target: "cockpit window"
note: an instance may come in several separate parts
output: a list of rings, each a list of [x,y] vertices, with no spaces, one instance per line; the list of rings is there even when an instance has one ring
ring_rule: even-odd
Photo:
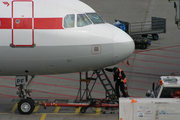
[[[87,15],[91,20],[94,24],[98,24],[105,23],[105,21],[96,13],[86,13]]]
[[[71,15],[66,15],[64,19],[64,27],[66,28],[70,28],[74,27],[75,17],[75,15],[73,14],[69,14]]]
[[[92,24],[90,20],[89,20],[85,14],[78,14],[77,17],[77,27],[81,27],[86,26],[90,24]]]

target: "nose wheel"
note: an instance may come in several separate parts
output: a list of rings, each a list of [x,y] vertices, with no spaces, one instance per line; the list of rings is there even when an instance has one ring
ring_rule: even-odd
[[[81,113],[85,113],[87,109],[86,107],[82,107],[80,110]]]
[[[29,98],[20,100],[20,102],[18,104],[18,111],[22,114],[31,114],[33,111],[35,107],[34,102],[32,99],[27,99]]]

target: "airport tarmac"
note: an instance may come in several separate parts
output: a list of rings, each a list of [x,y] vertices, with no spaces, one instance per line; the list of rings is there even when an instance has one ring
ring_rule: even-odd
[[[152,16],[167,18],[166,25],[167,30],[165,34],[159,34],[159,41],[152,40],[151,45],[145,50],[140,49],[136,49],[132,55],[128,59],[130,65],[126,64],[127,60],[122,63],[112,66],[108,66],[111,68],[115,66],[119,67],[125,71],[127,78],[128,94],[132,97],[136,97],[140,98],[144,97],[147,90],[152,88],[152,83],[157,81],[159,76],[164,75],[169,75],[173,72],[178,76],[180,76],[180,30],[176,26],[174,22],[175,11],[173,2],[169,3],[168,0],[82,0],[98,12],[107,22],[112,24],[114,23],[114,19],[118,19],[130,22],[137,22],[150,21]],[[15,76],[0,76],[0,120],[44,120],[88,120],[94,119],[95,120],[110,120],[118,119],[118,109],[112,109],[106,110],[103,108],[89,108],[86,113],[80,113],[79,108],[55,107],[48,107],[45,109],[41,106],[36,105],[35,109],[31,115],[22,115],[18,113],[17,106],[18,98],[16,95],[17,88],[15,86]],[[79,86],[79,73],[70,73],[72,74],[52,75],[44,75],[36,76],[28,88],[33,90],[32,98],[38,103],[43,102],[66,102],[70,103],[75,100],[78,92]],[[95,98],[104,98],[105,94],[103,87],[99,81],[97,81],[93,90],[92,95]],[[113,84],[112,73],[106,72]],[[104,115],[102,111],[107,112]],[[83,87],[85,89],[85,83]],[[113,115],[111,112],[114,111]]]

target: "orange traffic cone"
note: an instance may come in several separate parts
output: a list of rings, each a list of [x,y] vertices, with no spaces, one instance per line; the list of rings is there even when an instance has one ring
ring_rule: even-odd
[[[130,65],[128,59],[127,61],[127,65]]]
[[[131,101],[131,103],[137,103],[137,101],[132,98]]]

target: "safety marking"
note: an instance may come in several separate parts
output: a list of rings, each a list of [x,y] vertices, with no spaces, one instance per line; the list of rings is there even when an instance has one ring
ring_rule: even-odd
[[[56,114],[53,113],[45,113],[49,115],[78,115],[74,113],[56,113]],[[100,115],[100,114],[94,114],[94,113],[79,113],[80,115]],[[42,114],[42,113],[39,113],[39,114]],[[44,114],[44,113],[43,114]]]
[[[75,114],[79,114],[81,107],[78,107],[77,109],[76,107]]]
[[[96,111],[96,115],[100,115],[101,111],[101,108],[97,108]]]
[[[17,103],[21,100],[19,99],[13,99],[12,102],[17,102]]]
[[[4,5],[7,5],[7,8],[10,4],[7,2],[3,2]]]
[[[17,108],[18,107],[18,103],[15,103],[15,104],[11,111],[10,112],[10,113],[14,113],[14,112]]]
[[[9,113],[0,113],[0,115],[11,114]]]
[[[47,114],[42,114],[41,118],[39,119],[41,120],[45,120]]]
[[[48,99],[34,99],[35,104],[39,104],[44,103],[48,101]]]
[[[48,101],[48,99],[34,99],[35,104],[39,104],[44,103]],[[36,105],[33,111],[33,113],[36,113],[38,110],[40,106],[41,105]]]
[[[67,99],[56,99],[55,98],[54,103],[68,103],[69,100]],[[58,113],[60,109],[60,107],[56,107],[53,113]]]
[[[38,110],[40,106],[39,104],[37,107],[36,105],[33,111],[33,113],[36,113]]]
[[[16,103],[15,104],[10,112],[10,113],[14,113],[18,106],[18,102],[21,100],[18,99],[14,99],[11,101]]]
[[[54,113],[58,113],[60,109],[60,107],[56,107],[54,111]]]

